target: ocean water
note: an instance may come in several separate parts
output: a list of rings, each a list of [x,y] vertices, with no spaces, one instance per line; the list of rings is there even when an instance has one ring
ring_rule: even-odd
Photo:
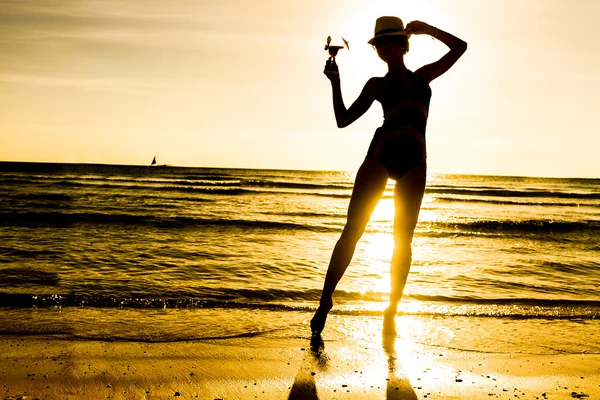
[[[354,176],[351,172],[332,172],[27,163],[0,163],[0,334],[52,334],[85,339],[162,341],[211,339],[264,334],[303,337],[310,333],[306,322],[317,305],[331,251],[342,230]],[[407,336],[427,334],[427,343],[495,351],[508,348],[523,352],[531,346],[524,340],[474,346],[473,334],[481,340],[502,328],[519,337],[524,332],[540,335],[538,342],[555,340],[551,352],[600,352],[600,179],[561,179],[430,174],[413,245],[413,264],[400,310]],[[390,181],[335,295],[330,334],[333,338],[353,334],[347,323],[360,318],[365,327],[380,320],[389,292],[389,262],[392,250],[393,185]],[[471,336],[462,338],[459,327],[470,327]]]

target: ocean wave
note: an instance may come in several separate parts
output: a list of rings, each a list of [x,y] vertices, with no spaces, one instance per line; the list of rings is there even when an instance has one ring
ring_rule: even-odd
[[[187,186],[227,187],[238,186],[240,185],[241,181],[236,179],[228,180],[191,180],[175,178],[157,178],[153,179],[141,178],[115,177],[78,177],[73,179],[74,182],[83,181],[84,184],[87,181],[97,182],[120,183],[143,184],[145,183],[155,185],[159,187],[176,185]]]
[[[352,182],[303,182],[291,180],[271,179],[254,179],[242,175],[210,174],[192,175],[164,174],[156,177],[140,176],[91,176],[57,174],[59,175],[33,175],[24,179],[23,175],[11,176],[4,175],[3,183],[5,187],[42,184],[48,187],[82,187],[108,189],[115,188],[133,191],[183,191],[210,194],[226,194],[230,195],[268,193],[274,193],[273,190],[280,189],[285,193],[303,194],[339,198],[349,198],[352,187]],[[439,185],[431,185],[426,188],[425,192],[441,201],[476,202],[483,202],[491,204],[505,204],[551,206],[577,206],[581,204],[572,201],[563,203],[556,200],[575,200],[589,201],[600,200],[600,194],[596,191],[556,191],[541,189],[509,189],[490,186],[470,187]],[[525,199],[548,199],[552,201],[534,201]],[[508,200],[512,198],[524,200]],[[388,193],[386,197],[393,197]]]
[[[519,233],[545,233],[550,234],[554,233],[585,232],[600,233],[600,222],[591,220],[589,221],[571,221],[537,220],[523,220],[519,221],[499,220],[475,220],[466,222],[452,222],[454,221],[423,223],[419,226],[422,228],[443,229],[447,231],[455,230],[465,232],[477,232],[496,233],[500,232]]]
[[[49,286],[59,286],[59,281],[58,274],[54,272],[43,271],[30,268],[4,268],[0,270],[0,287],[19,287],[23,285],[30,284]]]
[[[308,193],[309,192],[300,194],[305,195],[333,198],[346,199],[350,199],[352,194],[348,193],[324,193],[312,192]],[[385,195],[384,197],[381,198],[385,198]]]
[[[65,208],[71,205],[74,210],[77,206],[76,201],[79,200],[79,196],[75,194],[70,195],[62,193],[34,194],[36,193],[24,194],[15,193],[7,195],[6,200],[12,201],[14,205],[21,208],[25,204],[29,206],[37,208],[44,207],[57,209],[59,207]],[[153,193],[147,193],[143,195],[143,200],[158,200],[160,204],[142,204],[141,207],[151,207],[164,205],[168,202],[196,203],[201,202],[212,202],[217,201],[217,198],[197,197],[193,191],[188,191],[189,195],[171,196],[156,191]],[[124,191],[122,192],[113,192],[109,193],[97,192],[87,192],[83,195],[88,199],[92,198],[102,200],[111,201],[121,199],[139,201],[141,197],[139,193],[129,193]],[[22,200],[29,201],[28,203],[17,203]],[[170,207],[177,207],[177,204],[172,203]]]
[[[89,307],[93,308],[128,309],[257,309],[269,311],[314,312],[318,303],[318,298],[312,290],[304,294],[292,291],[282,298],[275,298],[255,290],[260,294],[251,299],[239,297],[235,300],[223,298],[173,298],[89,296],[72,294],[64,295],[14,294],[0,293],[0,307],[23,308]],[[528,319],[534,318],[555,319],[600,319],[600,301],[588,300],[512,298],[501,298],[487,299],[416,295],[407,295],[404,300],[411,305],[399,313],[410,315],[428,315]],[[382,310],[364,307],[364,302],[371,297],[362,293],[336,292],[336,306],[330,313],[340,315],[373,316],[382,316]],[[382,302],[380,296],[373,296],[372,301]],[[304,301],[294,303],[293,299]]]
[[[175,202],[181,202],[185,203],[189,202],[193,203],[200,202],[213,202],[218,200],[216,199],[211,199],[204,197],[197,197],[192,193],[187,196],[167,196],[163,194],[157,193],[152,194],[148,193],[143,196],[143,200],[158,200],[163,203],[168,201]],[[140,196],[137,194],[131,194],[126,192],[124,193],[96,194],[100,197],[104,198],[108,200],[119,199],[128,199],[139,200]],[[86,196],[93,196],[93,193],[90,193]]]
[[[231,179],[236,179],[229,174],[217,173],[201,173],[193,175],[187,174],[180,177],[187,180],[206,181],[225,181]]]
[[[577,199],[581,199],[596,200],[600,199],[600,193],[593,192],[589,193],[577,192],[565,192],[541,190],[519,190],[497,189],[459,188],[461,187],[439,187],[433,186],[426,189],[426,193],[431,194],[464,195],[472,197],[504,197],[527,198]]]
[[[236,187],[202,187],[188,186],[166,185],[148,185],[130,184],[108,183],[100,183],[91,185],[83,182],[62,180],[56,182],[56,186],[69,187],[88,187],[92,189],[115,189],[131,191],[135,190],[146,191],[155,191],[166,192],[171,191],[214,194],[237,195],[249,192],[248,190]]]
[[[346,219],[346,214],[339,214],[324,212],[265,212],[264,215],[273,215],[289,217],[315,218],[324,218],[329,220],[332,219]]]
[[[181,296],[171,291],[169,297],[149,294],[142,296],[121,296],[69,294],[16,294],[0,292],[0,306],[28,307],[81,306],[117,308],[123,307],[147,309],[160,308],[228,308],[270,306],[288,309],[298,309],[293,303],[319,302],[321,289],[288,290],[282,289],[244,289],[222,288],[198,288],[201,293],[198,297]],[[600,308],[600,300],[555,299],[539,298],[481,298],[477,297],[406,294],[402,300],[429,303],[442,303],[458,305],[485,305],[547,307],[569,307]],[[387,301],[389,293],[372,291],[356,292],[337,290],[334,296],[335,302],[343,304]],[[57,279],[52,274],[51,279]],[[37,276],[42,272],[37,271]]]
[[[571,274],[581,274],[582,276],[591,270],[597,270],[600,266],[600,260],[595,261],[579,260],[576,262],[570,262],[570,263],[551,261],[543,261],[540,263],[540,267],[545,270],[552,272],[557,273],[561,275],[566,273]]]
[[[339,228],[283,222],[258,220],[222,219],[211,219],[188,217],[162,217],[153,215],[139,214],[107,213],[71,213],[49,212],[37,212],[5,213],[0,212],[0,226],[14,226],[29,227],[52,226],[64,227],[77,224],[150,226],[168,228],[222,227],[271,230],[275,229],[292,231],[297,230],[305,230],[317,232],[339,232]]]
[[[21,200],[39,200],[58,201],[63,202],[72,201],[73,197],[69,195],[62,193],[28,193],[26,194],[12,194],[11,197]]]
[[[3,182],[5,186],[28,184],[49,184],[47,185],[78,187],[76,186],[107,187],[114,186],[143,189],[148,187],[163,188],[184,187],[191,186],[196,188],[203,187],[228,188],[233,187],[241,188],[246,187],[251,188],[317,190],[348,190],[352,188],[352,184],[308,183],[289,181],[248,179],[222,176],[206,177],[169,177],[149,178],[145,177],[79,176],[51,176],[35,175],[28,179],[16,178],[5,178]]]
[[[589,204],[581,202],[549,202],[527,201],[498,200],[490,199],[467,198],[461,197],[462,198],[454,197],[437,197],[436,195],[435,200],[441,202],[471,203],[506,205],[531,206],[539,206],[544,207],[548,206],[561,207],[579,207],[588,205]],[[597,205],[595,203],[589,205]]]
[[[330,189],[337,190],[348,190],[352,188],[352,185],[344,184],[323,184],[305,183],[297,182],[277,181],[255,180],[245,180],[241,182],[241,186],[255,187],[268,188],[277,188],[300,189],[307,189],[330,190]]]
[[[31,177],[9,177],[3,174],[0,183],[1,186],[9,189],[16,186],[25,185],[31,185],[36,183],[32,180]]]
[[[4,256],[8,256],[18,258],[25,258],[41,256],[46,256],[60,254],[60,251],[56,250],[48,249],[29,249],[17,248],[5,246],[0,246],[0,253]],[[1,268],[0,271],[4,271]]]
[[[166,228],[222,227],[298,231],[329,232],[339,232],[341,228],[329,226],[300,223],[263,220],[229,219],[218,218],[214,219],[188,216],[162,216],[153,214],[112,212],[75,212],[71,213],[58,211],[0,212],[0,226],[19,226],[23,227],[56,226],[61,227],[80,224],[150,226]],[[595,234],[600,232],[600,221],[580,221],[526,220],[519,221],[499,220],[474,220],[472,221],[446,221],[420,222],[417,227],[417,234],[422,236],[437,237],[467,236],[481,234],[543,234],[570,233],[575,232],[579,234],[587,233]],[[336,216],[323,213],[296,213],[289,216],[304,217],[326,217],[330,219]],[[379,230],[370,228],[367,232],[379,232]],[[138,212],[144,209],[140,206]]]

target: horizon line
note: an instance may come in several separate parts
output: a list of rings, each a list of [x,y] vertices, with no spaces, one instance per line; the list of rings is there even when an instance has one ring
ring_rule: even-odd
[[[325,172],[352,173],[357,172],[352,170],[316,169],[302,169],[280,168],[248,167],[202,166],[169,165],[169,164],[153,166],[146,164],[114,164],[87,162],[67,162],[45,161],[6,161],[0,160],[0,164],[53,164],[76,165],[104,166],[117,167],[172,168],[218,169],[243,170],[278,171],[301,172]],[[453,173],[431,172],[432,175],[459,176],[475,176],[505,178],[519,178],[558,179],[600,180],[600,177],[570,177],[522,175],[509,175],[495,174]]]

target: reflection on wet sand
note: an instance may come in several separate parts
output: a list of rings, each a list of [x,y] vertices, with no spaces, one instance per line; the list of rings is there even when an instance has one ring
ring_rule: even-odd
[[[319,397],[316,379],[317,372],[326,372],[333,367],[331,359],[326,352],[324,343],[321,336],[316,336],[311,339],[310,354],[306,354],[302,362],[291,389],[288,400],[318,400]],[[381,379],[386,381],[386,385],[385,400],[416,400],[417,396],[413,389],[409,379],[404,372],[398,360],[395,346],[396,336],[388,335],[384,335],[382,343],[383,349],[383,353],[387,358],[387,377],[382,376]],[[374,366],[365,365],[364,368],[367,369]],[[371,391],[375,391],[374,386],[371,386]],[[339,367],[343,370],[343,366]]]
[[[325,371],[327,368],[327,363],[329,359],[324,349],[324,344],[321,335],[311,337],[310,348],[310,355],[305,356],[305,357],[298,373],[294,381],[288,400],[319,400],[315,380],[315,372],[312,370],[316,367],[319,371]]]
[[[402,369],[398,364],[397,354],[395,348],[395,343],[398,336],[384,335],[382,343],[384,351],[388,360],[388,377],[386,395],[386,400],[410,400],[417,399],[417,397],[408,378]]]

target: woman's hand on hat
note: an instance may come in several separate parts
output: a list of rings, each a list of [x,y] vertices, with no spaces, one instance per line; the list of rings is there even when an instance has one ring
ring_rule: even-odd
[[[413,34],[417,35],[422,34],[431,34],[432,30],[436,29],[424,22],[418,21],[413,21],[409,23],[408,23],[406,27],[406,30],[409,35]]]

